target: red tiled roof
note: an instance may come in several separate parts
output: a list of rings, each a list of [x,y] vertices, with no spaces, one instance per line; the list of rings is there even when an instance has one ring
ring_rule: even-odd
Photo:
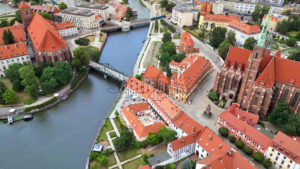
[[[31,10],[33,10],[39,12],[44,12],[51,13],[55,14],[60,12],[60,10],[58,8],[50,6],[44,5],[33,5],[31,6]]]
[[[26,40],[26,38],[24,30],[20,24],[16,23],[15,24],[11,26],[5,27],[0,28],[0,45],[3,45],[4,43],[2,38],[4,30],[8,30],[9,29],[12,33],[14,37],[15,42],[21,42]]]
[[[35,48],[38,51],[56,51],[62,48],[63,47],[67,46],[67,44],[64,40],[59,34],[55,27],[46,19],[37,13],[36,13],[33,18],[28,28],[28,32]]]
[[[0,46],[0,60],[2,60],[15,57],[21,56],[28,55],[28,51],[27,50],[26,45],[23,41],[22,43],[18,43],[7,45]]]
[[[270,21],[273,21],[278,22],[278,18],[273,16],[270,16]],[[267,16],[267,14],[265,14],[264,17],[265,19]]]
[[[240,109],[239,110],[239,105],[235,103],[233,104],[224,111],[227,111],[231,113],[239,119],[243,121],[252,126],[258,125],[257,124],[259,119],[259,115],[252,113],[247,112]]]
[[[166,84],[169,84],[169,78],[163,74],[161,70],[150,65],[149,65],[146,70],[143,76],[144,77],[150,79],[154,81],[158,80],[159,81]]]
[[[189,145],[195,143],[198,135],[199,135],[200,131],[193,134],[190,134],[186,136],[175,140],[171,142],[171,144],[173,151],[175,151],[179,149]]]
[[[297,141],[297,140],[290,137],[286,135],[280,131],[276,135],[273,140],[276,145],[276,147],[273,145],[274,148],[278,151],[282,153],[298,163],[300,163],[300,142]],[[288,154],[285,152],[289,152]]]
[[[71,28],[76,27],[71,21],[64,21],[66,22],[55,23],[55,25],[58,30],[62,30]]]
[[[197,122],[192,118],[186,114],[185,113],[181,113],[179,117],[174,121],[173,120],[173,124],[184,131],[185,133],[189,134],[193,134],[203,129],[204,127],[200,124]]]
[[[181,43],[182,43],[186,46],[193,46],[194,44],[194,42],[190,35],[186,30],[183,34],[182,32],[181,39]]]
[[[259,26],[255,25],[249,25],[237,20],[233,20],[229,23],[228,27],[229,27],[242,33],[249,35],[256,34],[260,33],[261,30]]]
[[[230,150],[230,146],[219,137],[212,131],[209,128],[205,127],[201,132],[197,139],[197,143],[210,154],[212,153],[216,153],[225,152],[229,150]]]
[[[178,77],[176,73],[172,75],[171,80],[171,86],[175,86],[175,87],[183,89],[188,91],[190,89],[195,85],[197,80],[201,77],[202,77],[205,72],[209,69],[210,69],[211,65],[209,61],[208,61],[204,58],[198,55],[190,55],[180,62],[179,67],[182,67],[187,69]]]
[[[151,169],[151,168],[150,164],[146,164],[146,165],[140,167],[137,169]]]
[[[242,68],[242,69],[246,67],[247,65],[248,59],[250,56],[252,52],[252,51],[245,49],[233,46],[231,46],[227,55],[226,62],[226,64],[230,64],[229,65],[233,64]]]
[[[281,57],[281,53],[280,48],[275,54],[276,57]]]
[[[300,70],[300,62],[295,61],[293,60],[276,57],[275,58],[275,77],[276,81],[288,84],[288,83],[293,82],[295,86],[300,87],[300,78],[299,74]]]
[[[258,77],[256,80],[256,85],[259,86],[260,86],[261,83],[263,83],[263,86],[267,88],[270,88],[274,86],[275,80],[275,64],[274,66],[275,62],[273,57],[266,67]]]
[[[147,84],[147,83],[141,81],[131,76],[130,76],[128,81],[127,82],[126,87],[129,88],[142,96],[146,98],[149,98],[150,94],[154,91],[154,88],[152,86]]]
[[[26,2],[22,1],[19,6],[20,9],[25,8],[30,8],[30,7]]]
[[[131,127],[140,138],[142,138],[148,136],[149,133],[153,133],[158,132],[160,128],[161,128],[165,125],[164,122],[157,122],[150,125],[144,126],[140,121],[135,113],[147,110],[149,110],[149,108],[148,103],[139,103],[131,105],[130,105],[122,109],[123,114],[129,123],[130,123]]]
[[[95,20],[102,18],[102,16],[103,15],[99,14],[95,16]]]
[[[210,21],[219,22],[223,22],[228,23],[234,20],[240,21],[241,19],[239,17],[235,16],[224,15],[216,14],[205,14],[204,17],[204,21]]]
[[[169,64],[169,65],[178,66],[179,66],[179,63],[174,61],[173,59]]]

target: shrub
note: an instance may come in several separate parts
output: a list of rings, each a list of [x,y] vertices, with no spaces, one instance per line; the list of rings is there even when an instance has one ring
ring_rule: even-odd
[[[242,149],[245,145],[245,143],[240,140],[239,140],[235,142],[235,145],[240,149]]]
[[[75,40],[75,43],[78,45],[85,46],[89,45],[89,41],[90,42],[88,38],[79,38]]]
[[[82,78],[85,76],[86,72],[86,70],[84,71],[82,71],[78,73],[71,85],[71,89],[74,89]]]
[[[227,128],[225,127],[221,127],[219,128],[219,132],[223,137],[227,137],[229,132]]]
[[[161,142],[162,140],[161,136],[157,133],[149,133],[148,137],[147,138],[147,142],[150,144],[155,145]]]
[[[260,162],[261,164],[264,160],[264,157],[262,153],[260,152],[255,152],[255,154],[254,152],[252,156],[254,160]]]
[[[34,103],[36,101],[33,99],[25,99],[24,102],[25,105],[28,105]]]
[[[218,100],[218,97],[216,92],[211,91],[210,93],[209,91],[209,98],[214,101]]]
[[[270,159],[264,159],[263,162],[264,167],[266,168],[270,168],[272,165],[272,163]]]
[[[108,156],[114,153],[114,152],[115,151],[110,148],[105,150],[102,152],[103,155]]]
[[[142,154],[141,161],[142,161],[142,165],[144,165],[149,164],[148,159],[148,155],[146,154]]]
[[[116,133],[114,132],[110,132],[109,134],[111,138],[116,137]]]
[[[89,156],[89,160],[92,161],[96,160],[96,158],[101,154],[98,152],[91,152]]]
[[[237,138],[233,135],[231,135],[229,136],[229,140],[231,143],[235,143],[236,139]]]
[[[48,101],[38,105],[27,107],[23,110],[26,112],[28,112],[32,110],[41,108],[52,103],[56,101],[58,99],[55,97],[51,98],[53,99],[48,100]]]
[[[136,149],[140,149],[142,147],[142,143],[138,141],[135,141],[134,145]]]
[[[297,42],[298,41],[294,38],[289,38],[286,42],[287,45],[291,47],[295,46]]]
[[[190,160],[186,159],[187,160],[184,160],[181,164],[180,168],[183,169],[193,169],[193,165]]]
[[[176,164],[172,163],[171,164],[167,164],[166,167],[166,169],[175,169],[176,168]]]
[[[243,152],[247,154],[248,155],[252,155],[253,153],[253,149],[249,148],[251,147],[245,146],[243,148]]]
[[[101,166],[107,166],[108,160],[107,161],[107,156],[103,155],[101,155],[97,157],[97,161],[99,162]]]
[[[135,77],[136,79],[141,80],[142,80],[143,75],[137,74]]]
[[[145,148],[148,144],[147,140],[146,140],[142,142],[141,143],[141,147]]]

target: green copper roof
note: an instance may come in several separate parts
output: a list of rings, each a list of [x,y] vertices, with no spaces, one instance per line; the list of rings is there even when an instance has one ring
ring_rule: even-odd
[[[268,13],[268,14],[263,26],[260,36],[258,40],[257,46],[264,47],[265,47],[265,43],[267,38],[267,28],[270,16],[271,10],[271,6]]]

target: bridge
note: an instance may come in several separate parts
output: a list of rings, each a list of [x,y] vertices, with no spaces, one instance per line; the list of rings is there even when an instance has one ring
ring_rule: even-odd
[[[105,75],[103,76],[106,78],[108,77],[113,79],[119,82],[123,83],[123,82],[128,80],[128,76],[112,67],[110,64],[106,63],[98,63],[91,61],[90,62],[89,66],[93,69]]]

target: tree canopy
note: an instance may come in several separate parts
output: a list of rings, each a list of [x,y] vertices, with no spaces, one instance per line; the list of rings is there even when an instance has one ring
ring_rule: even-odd
[[[171,33],[170,34],[167,30],[166,32],[164,32],[162,40],[163,42],[167,42],[172,40]]]
[[[231,30],[228,32],[227,39],[227,41],[232,45],[234,46],[236,42],[235,32]]]
[[[38,95],[39,89],[39,81],[35,74],[34,69],[32,65],[23,65],[19,70],[20,76],[22,79],[22,84],[25,88],[25,92],[29,94],[31,97],[35,99]]]
[[[49,20],[53,20],[52,16],[48,13],[46,12],[38,12],[42,17]]]
[[[278,22],[276,26],[276,31],[282,34],[285,34],[292,31],[299,31],[300,29],[299,24],[300,26],[300,20],[298,16],[293,16],[289,17],[289,18]]]
[[[60,3],[59,4],[59,9],[62,10],[67,8],[67,4],[63,2],[62,2]]]
[[[5,92],[7,88],[5,84],[1,81],[0,82],[0,104],[5,104],[5,102],[3,98],[3,93]]]
[[[134,142],[134,138],[132,134],[126,127],[122,127],[120,134],[120,137],[117,137],[114,141],[114,145],[116,149],[117,152],[121,152],[129,149],[133,146]]]
[[[260,5],[256,5],[255,9],[252,13],[252,17],[251,15],[253,21],[258,21],[260,23],[265,14],[267,14],[270,8],[270,6],[264,5],[262,8]]]
[[[180,167],[180,169],[194,169],[194,167],[190,160],[187,159],[183,161]]]
[[[287,45],[291,47],[294,47],[296,45],[297,41],[295,38],[289,38],[286,42]],[[299,26],[300,26],[300,25],[299,24]]]
[[[3,94],[2,97],[3,99],[5,104],[11,104],[16,102],[18,98],[17,94],[12,90],[8,88],[7,88]]]
[[[7,45],[15,43],[15,40],[13,35],[11,31],[9,30],[11,29],[8,29],[3,31],[2,39],[4,44]]]
[[[220,43],[224,41],[226,36],[225,37],[226,33],[226,30],[227,32],[226,28],[218,27],[217,27],[213,29],[212,34],[210,38],[210,45],[215,48],[219,48],[217,47],[221,44]]]
[[[74,49],[73,52],[73,56],[72,65],[75,67],[77,71],[82,71],[84,66],[88,66],[90,59],[90,58],[86,53],[84,49],[79,47],[79,48]]]
[[[255,45],[257,41],[252,37],[250,37],[246,39],[243,46],[244,48],[249,50],[253,50],[254,46]]]
[[[159,134],[162,136],[164,144],[166,145],[170,142],[176,139],[177,138],[176,135],[177,135],[176,131],[167,129],[165,126],[163,127],[159,130]]]
[[[20,75],[19,70],[22,66],[21,64],[15,63],[10,65],[9,66],[7,70],[5,70],[5,76],[11,81],[13,88],[13,90],[17,91],[18,93],[18,91],[22,91],[24,88],[21,83],[22,79]]]
[[[100,58],[100,53],[101,55],[99,48],[92,46],[89,46],[85,47],[79,47],[83,49],[81,50],[84,50],[85,54],[89,56],[90,59],[96,62],[98,62]]]
[[[229,40],[225,40],[219,45],[218,50],[218,52],[220,56],[221,56],[223,60],[225,60],[227,56],[227,54],[231,45],[228,41]]]

